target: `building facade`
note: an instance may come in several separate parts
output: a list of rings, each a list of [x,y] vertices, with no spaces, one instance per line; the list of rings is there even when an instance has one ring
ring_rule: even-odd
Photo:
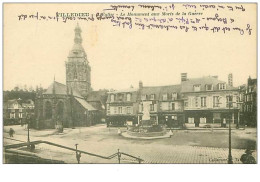
[[[218,80],[218,76],[207,76],[209,77],[195,78],[186,80],[181,82],[182,87],[181,91],[184,102],[184,113],[186,117],[185,119],[185,123],[193,123],[197,125],[201,124],[216,123],[222,124],[223,122],[227,122],[232,119],[232,123],[238,123],[238,112],[239,108],[237,103],[239,103],[239,89],[230,85],[223,81]],[[233,83],[232,82],[231,78],[229,74],[229,83]]]
[[[257,125],[257,79],[253,79],[249,77],[247,81],[247,83],[243,90],[243,100],[244,102],[242,110],[244,124],[249,126],[256,127]]]
[[[129,88],[129,89],[118,91],[112,91],[108,92],[108,95],[106,105],[106,112],[107,118],[106,116],[107,124],[109,124],[115,126],[123,126],[127,123],[133,124],[137,124],[137,119],[138,105],[137,100],[138,94],[138,90],[133,88]]]
[[[3,116],[4,124],[8,125],[9,124],[22,124],[26,122],[26,117],[28,114],[30,115],[34,114],[34,107],[35,107],[34,103],[31,99],[23,100],[19,98],[20,99],[15,99],[9,100],[6,102],[4,104]]]
[[[181,92],[181,86],[179,85],[160,86],[152,87],[143,87],[142,84],[139,86],[140,96],[138,99],[139,108],[138,117],[138,122],[139,124],[148,120],[152,121],[152,123],[159,124],[165,124],[169,126],[170,127],[177,127],[182,126],[183,122],[184,122],[183,107],[183,101],[181,97],[180,90]]]
[[[229,74],[228,79],[228,83],[219,80],[217,76],[208,76],[206,77],[187,79],[187,73],[181,73],[181,84],[164,86],[155,86],[151,87],[143,86],[142,82],[139,83],[139,88],[134,90],[134,92],[137,97],[131,101],[131,106],[134,106],[134,111],[131,116],[135,121],[138,124],[146,123],[148,121],[152,124],[165,124],[169,127],[184,127],[185,123],[190,125],[199,126],[202,124],[216,124],[223,127],[223,123],[228,123],[229,120],[235,124],[240,122],[239,109],[241,103],[239,87],[233,87],[233,78],[232,74]],[[122,114],[120,108],[129,104],[125,99],[118,100],[118,98],[125,98],[127,93],[126,91],[118,91],[108,92],[107,109],[107,118],[112,121],[114,116]],[[118,118],[118,120],[124,123],[125,119],[123,118]],[[111,111],[111,105],[113,108]]]

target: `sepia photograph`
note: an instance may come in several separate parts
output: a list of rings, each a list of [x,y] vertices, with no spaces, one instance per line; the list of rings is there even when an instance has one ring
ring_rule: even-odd
[[[248,164],[258,164],[257,145],[257,3],[188,3],[141,3],[16,3],[3,3],[3,57],[2,61],[3,81],[2,123],[3,127],[3,164],[76,164]]]

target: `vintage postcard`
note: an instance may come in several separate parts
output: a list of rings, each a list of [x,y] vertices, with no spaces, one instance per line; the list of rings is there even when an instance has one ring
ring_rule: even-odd
[[[3,163],[8,164],[129,164],[257,164],[257,153],[257,3],[172,3],[3,3],[3,154]]]

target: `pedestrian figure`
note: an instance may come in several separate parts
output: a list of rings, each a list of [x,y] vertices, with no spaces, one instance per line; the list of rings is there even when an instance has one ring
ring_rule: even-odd
[[[240,159],[240,161],[244,164],[256,164],[256,160],[255,159],[252,155],[252,150],[248,149],[246,149],[245,154],[242,155]]]
[[[224,117],[223,122],[223,127],[226,128],[226,119]]]
[[[9,132],[9,136],[12,137],[14,136],[12,135],[16,132],[12,129],[14,128],[10,128]]]

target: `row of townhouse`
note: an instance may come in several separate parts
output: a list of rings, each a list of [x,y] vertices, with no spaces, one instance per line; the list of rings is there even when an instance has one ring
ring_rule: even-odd
[[[241,102],[241,96],[239,88],[232,86],[232,75],[229,75],[229,83],[219,80],[217,76],[211,76],[187,79],[187,73],[181,73],[181,84],[175,85],[161,86],[145,87],[141,81],[139,83],[139,88],[137,89],[132,88],[127,90],[113,91],[108,92],[107,107],[106,111],[108,123],[115,125],[123,125],[127,123],[140,124],[145,121],[150,121],[151,123],[162,124],[166,124],[172,127],[179,127],[186,123],[194,124],[223,123],[223,121],[228,122],[228,118],[234,123],[238,123],[240,118],[239,113]]]

